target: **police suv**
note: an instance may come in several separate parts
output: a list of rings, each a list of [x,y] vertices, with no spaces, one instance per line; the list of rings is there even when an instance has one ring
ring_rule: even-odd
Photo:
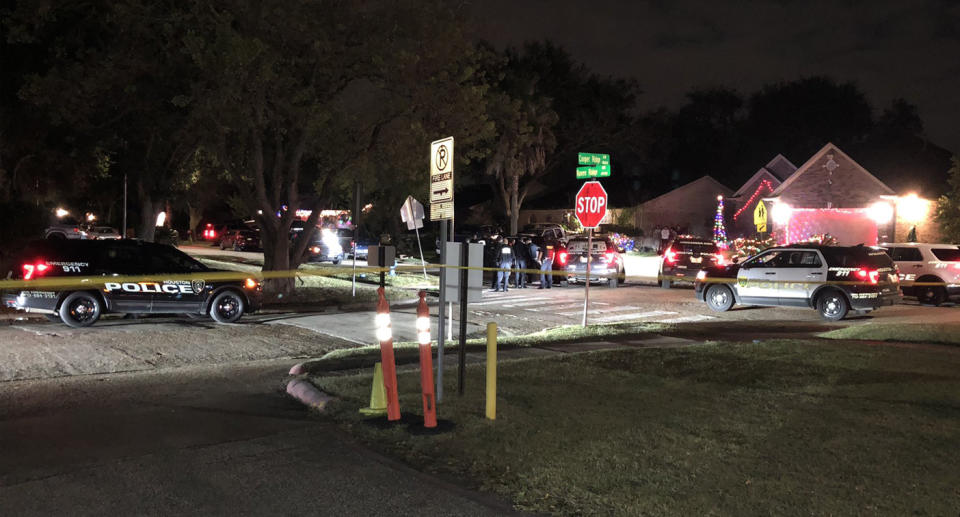
[[[234,272],[219,272],[211,269],[172,246],[124,239],[120,240],[53,240],[39,241],[28,245],[21,257],[19,270],[8,273],[7,280],[20,280],[16,293],[5,292],[2,298],[5,306],[21,310],[43,314],[53,321],[60,321],[72,327],[86,327],[95,323],[103,313],[167,313],[193,315],[209,315],[219,323],[235,323],[243,314],[256,311],[260,307],[262,287],[254,278],[238,278]]]
[[[816,309],[825,320],[834,321],[844,318],[850,310],[868,312],[882,306],[898,303],[901,298],[897,268],[884,250],[861,245],[848,247],[829,246],[792,245],[771,248],[740,263],[703,269],[696,275],[695,288],[697,298],[716,311],[728,311],[735,303],[747,305],[804,307]]]
[[[960,296],[960,246],[948,244],[899,243],[885,243],[880,246],[885,249],[899,268],[901,285],[904,294],[916,296],[921,303],[937,306],[954,297]]]

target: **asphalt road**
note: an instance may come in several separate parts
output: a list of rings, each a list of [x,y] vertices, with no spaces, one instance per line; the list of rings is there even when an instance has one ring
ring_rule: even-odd
[[[56,380],[0,382],[0,515],[46,515],[502,515],[512,513],[504,503],[414,471],[354,443],[326,421],[313,417],[279,390],[290,361],[281,360],[212,367],[188,367],[144,373],[70,377]]]

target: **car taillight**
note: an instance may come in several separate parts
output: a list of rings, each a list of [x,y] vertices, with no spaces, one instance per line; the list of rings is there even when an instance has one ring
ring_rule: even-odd
[[[318,247],[315,246],[311,248],[311,251],[316,254],[320,253],[321,249]]]
[[[78,228],[73,228],[72,232],[73,231],[75,233],[80,233],[80,229]]]
[[[23,274],[23,280],[29,280],[37,276],[42,276],[49,269],[48,265],[42,262],[40,262],[33,264],[22,264]]]
[[[605,256],[607,263],[615,263],[616,261],[616,256],[615,252],[609,252],[605,253]]]
[[[671,249],[667,249],[664,254],[665,260],[670,263],[674,263],[677,262],[677,254]]]
[[[558,252],[558,261],[560,265],[564,265],[567,263],[568,257],[568,252],[564,250],[562,250]]]
[[[725,260],[722,254],[718,253],[717,255],[716,253],[716,263],[719,267],[725,264]]]
[[[855,274],[861,280],[867,282],[874,285],[878,283],[879,279],[879,271],[871,269],[862,268],[857,270]]]

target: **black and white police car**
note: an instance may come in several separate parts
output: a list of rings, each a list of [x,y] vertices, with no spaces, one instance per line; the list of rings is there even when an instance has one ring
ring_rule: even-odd
[[[8,272],[7,279],[21,282],[15,292],[4,292],[2,299],[5,306],[29,312],[40,313],[55,321],[60,321],[72,327],[90,327],[103,313],[209,315],[219,323],[234,323],[243,315],[260,309],[262,285],[254,278],[238,278],[235,272],[220,272],[213,270],[172,246],[124,239],[120,240],[44,240],[28,245],[21,256],[19,271]]]
[[[885,243],[880,246],[885,249],[899,268],[902,291],[904,295],[916,296],[921,303],[937,306],[949,300],[960,298],[960,246],[952,244],[906,243]]]
[[[704,269],[698,273],[695,283],[696,297],[715,311],[727,311],[735,304],[769,306],[787,306],[815,308],[825,320],[836,321],[845,317],[849,311],[868,312],[885,305],[893,305],[901,300],[897,267],[884,250],[865,246],[825,246],[791,245],[768,249],[742,262]]]

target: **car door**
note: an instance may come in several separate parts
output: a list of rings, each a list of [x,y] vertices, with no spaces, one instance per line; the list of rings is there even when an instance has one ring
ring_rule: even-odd
[[[119,241],[115,241],[101,248],[98,259],[96,272],[104,276],[104,297],[111,312],[144,313],[152,311],[153,294],[143,288],[145,268],[145,259],[140,245],[126,243]]]
[[[825,262],[816,250],[791,249],[783,252],[783,259],[777,274],[778,297],[781,305],[809,307],[809,299],[817,286],[822,284],[826,276]]]
[[[200,311],[205,293],[205,281],[200,278],[191,277],[191,275],[207,270],[203,265],[173,247],[158,245],[148,247],[148,266],[154,294],[152,313],[196,313]]]
[[[779,305],[778,276],[783,273],[783,261],[787,258],[783,250],[771,250],[760,254],[744,263],[738,272],[737,283],[737,290],[742,303],[758,305]]]
[[[915,247],[897,247],[889,249],[892,260],[896,263],[900,271],[900,278],[902,287],[912,287],[918,277],[922,275],[926,265],[920,249]]]

